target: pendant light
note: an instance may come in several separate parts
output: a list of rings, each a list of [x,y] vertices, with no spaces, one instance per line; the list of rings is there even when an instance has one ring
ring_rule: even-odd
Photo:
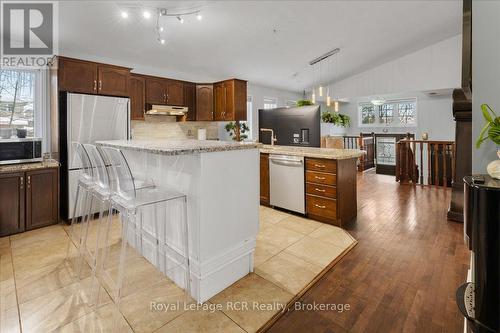
[[[338,100],[335,100],[334,104],[334,108],[335,112],[339,112],[339,104]]]
[[[322,62],[319,62],[319,89],[318,87],[319,92],[319,96],[322,97],[323,95],[322,78]]]
[[[335,77],[338,77],[338,53],[336,53],[335,56]],[[334,110],[335,112],[339,112],[339,103],[338,98],[335,98],[334,105]]]
[[[327,96],[326,101],[327,107],[330,107],[331,105],[330,86],[330,84],[328,84],[327,87]],[[328,60],[327,69],[327,73],[330,73],[331,67],[331,60]]]

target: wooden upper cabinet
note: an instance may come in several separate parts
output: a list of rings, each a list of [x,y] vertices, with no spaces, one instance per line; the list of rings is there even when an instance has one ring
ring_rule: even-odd
[[[130,102],[131,120],[143,120],[144,118],[145,106],[146,102],[145,97],[145,89],[146,81],[144,77],[139,76],[135,75],[131,75],[129,79],[129,90]]]
[[[192,83],[184,83],[184,105],[188,108],[188,112],[185,120],[190,121],[195,121],[196,119],[196,84]]]
[[[128,96],[128,86],[130,71],[129,69],[103,65],[97,65],[98,81],[98,93],[100,94],[116,96]]]
[[[214,121],[214,85],[210,84],[197,84],[196,87],[196,120],[201,121]]]
[[[246,103],[247,97],[247,85],[246,81],[235,79],[219,82],[214,84],[215,116],[215,120],[222,121],[245,121],[247,117]]]
[[[26,230],[37,228],[54,224],[59,222],[58,213],[58,183],[59,175],[57,167],[31,171],[26,172]]]
[[[25,182],[25,175],[22,171],[21,173],[0,174],[0,237],[9,235],[24,231],[24,224]]]
[[[214,85],[214,120],[218,121],[222,121],[225,120],[224,114],[225,112],[225,97],[224,84],[222,83],[217,83],[215,84]]]
[[[59,90],[71,92],[84,93],[92,94],[97,93],[97,66],[95,63],[74,59],[59,57],[58,60],[58,80]]]
[[[166,95],[166,86],[165,79],[156,78],[152,78],[148,77],[146,80],[146,103],[151,104],[166,104],[167,100]]]
[[[99,94],[115,96],[128,96],[128,80],[130,73],[130,69],[128,68],[96,63],[77,59],[61,57],[57,58],[58,82],[58,89],[63,91],[92,94]]]
[[[166,103],[169,105],[182,106],[184,106],[184,83],[179,81],[171,80],[166,80],[166,89],[167,99]]]

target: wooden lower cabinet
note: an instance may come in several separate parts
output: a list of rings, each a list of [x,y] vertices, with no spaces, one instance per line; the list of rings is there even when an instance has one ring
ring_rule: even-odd
[[[24,221],[25,211],[25,193],[24,189],[25,175],[22,171],[19,173],[0,174],[0,237],[6,236],[24,231],[25,225]]]
[[[269,170],[269,154],[260,154],[260,203],[264,205],[270,205],[270,193]]]
[[[45,168],[22,172],[0,174],[0,236],[7,236],[24,231],[59,223],[59,204],[58,200],[59,192],[59,168]]]
[[[58,222],[58,169],[54,168],[48,168],[50,169],[45,169],[30,171],[26,172],[26,210],[25,229],[29,230],[50,225]]]
[[[306,158],[305,168],[306,190],[306,213],[308,217],[327,223],[342,227],[356,217],[357,213],[357,185],[356,180],[357,174],[356,163],[356,159],[332,160],[326,159]]]

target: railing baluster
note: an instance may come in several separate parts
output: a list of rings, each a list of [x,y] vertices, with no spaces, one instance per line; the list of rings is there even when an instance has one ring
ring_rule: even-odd
[[[408,182],[408,177],[409,171],[408,173],[409,163],[409,156],[408,151],[409,145],[408,141],[405,141],[405,171],[404,176],[405,182]]]
[[[439,186],[439,174],[438,155],[438,144],[435,143],[434,146],[434,183],[435,186]]]
[[[447,149],[447,145],[442,144],[442,150],[443,168],[443,187],[447,187]]]
[[[396,180],[397,182],[401,180],[401,176],[400,161],[401,152],[400,148],[401,146],[401,142],[397,142],[396,145],[396,173],[395,171],[396,176]]]
[[[426,185],[432,185],[432,180],[431,180],[432,175],[431,160],[431,146],[428,142],[427,145],[427,149],[428,161],[428,165],[427,169],[428,173],[427,177],[428,179],[428,184]]]
[[[423,170],[423,143],[421,142],[419,142],[420,158],[420,165],[419,169],[420,175],[420,184],[424,185]]]

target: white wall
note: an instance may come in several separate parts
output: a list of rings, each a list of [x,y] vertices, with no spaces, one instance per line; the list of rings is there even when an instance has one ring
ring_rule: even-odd
[[[250,122],[252,133],[252,139],[257,140],[258,138],[258,110],[263,108],[264,104],[264,98],[277,98],[278,102],[278,107],[285,106],[287,101],[290,100],[296,101],[302,98],[302,94],[277,89],[248,83],[247,88],[247,95],[252,97],[252,116]],[[226,123],[224,122],[219,123],[219,140],[231,140],[224,128]]]
[[[452,116],[452,102],[451,93],[452,89],[461,86],[461,34],[417,51],[340,81],[333,84],[333,91],[336,98],[346,99],[349,103],[341,103],[339,111],[351,116],[351,125],[347,130],[348,134],[358,134],[362,132],[381,132],[386,127],[358,127],[358,101],[369,101],[375,97],[382,97],[386,99],[417,98],[417,110],[418,126],[411,128],[388,128],[388,132],[399,133],[414,132],[417,138],[421,137],[422,132],[428,132],[430,140],[453,140],[455,123]],[[423,91],[435,91],[438,90],[447,90],[447,94],[443,96],[430,97]]]
[[[462,38],[460,34],[394,60],[337,82],[332,86],[335,97],[345,98],[349,99],[354,97],[417,91],[424,91],[459,87],[461,83],[461,48]]]
[[[486,167],[489,162],[497,158],[495,154],[498,147],[490,141],[484,142],[480,149],[475,149],[475,142],[484,123],[480,108],[480,104],[487,103],[500,117],[500,41],[498,36],[500,36],[500,22],[497,17],[500,17],[500,2],[494,1],[473,1],[472,6],[472,61],[472,66],[473,80],[472,84],[473,94],[472,98],[473,104],[473,132],[472,143],[473,147],[472,164],[473,173],[486,173]]]
[[[380,95],[387,100],[409,98],[417,98],[417,126],[405,128],[384,127],[359,127],[358,102],[363,102],[370,101],[370,97],[356,97],[351,99],[349,103],[340,105],[339,111],[351,117],[351,125],[347,130],[348,135],[356,135],[362,132],[373,132],[380,133],[386,128],[389,133],[414,133],[417,139],[421,138],[423,132],[428,132],[430,140],[454,140],[455,130],[455,124],[452,114],[452,101],[451,92],[444,96],[439,96],[431,97],[421,92],[410,92],[406,93]]]

